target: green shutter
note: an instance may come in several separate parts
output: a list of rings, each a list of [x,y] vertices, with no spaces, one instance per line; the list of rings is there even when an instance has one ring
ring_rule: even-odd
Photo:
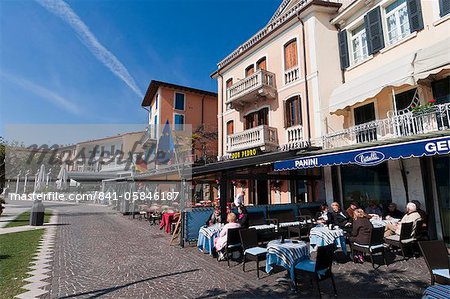
[[[338,33],[339,50],[340,58],[341,69],[345,69],[350,66],[349,65],[349,55],[348,50],[347,31],[343,30]]]
[[[417,31],[422,30],[424,27],[422,13],[421,5],[420,0],[407,0],[407,7],[411,33]]]
[[[365,15],[364,20],[365,25],[368,44],[368,50],[370,55],[376,53],[385,47],[384,41],[383,32],[380,7],[378,6],[369,12]]]
[[[440,8],[440,17],[444,17],[446,15],[450,13],[450,0],[439,0]]]

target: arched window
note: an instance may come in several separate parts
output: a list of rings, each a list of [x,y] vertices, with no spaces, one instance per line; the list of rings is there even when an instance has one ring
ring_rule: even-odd
[[[284,58],[285,70],[288,70],[298,65],[297,41],[295,38],[284,45]]]
[[[227,89],[231,87],[233,84],[233,78],[229,78],[226,82],[226,87]]]
[[[257,66],[257,70],[267,70],[267,68],[266,57],[262,57],[264,58],[259,59],[256,64]]]
[[[249,77],[250,76],[254,73],[254,66],[253,64],[249,66],[245,69],[245,77]]]
[[[288,127],[294,126],[303,124],[302,123],[301,102],[301,97],[297,95],[290,98],[285,102],[285,126]]]

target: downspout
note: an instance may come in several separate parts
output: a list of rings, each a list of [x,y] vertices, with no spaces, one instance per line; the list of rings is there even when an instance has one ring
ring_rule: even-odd
[[[305,39],[306,41],[305,32],[305,28],[303,20],[300,18],[299,13],[297,13],[297,17],[300,22],[302,26],[302,40],[303,56],[303,60],[305,76],[305,92],[306,106],[307,112],[308,136],[307,141],[310,142],[311,138],[311,128],[310,113],[309,96],[308,81],[307,77],[308,71],[307,72],[306,53],[306,48]]]
[[[223,91],[223,77],[220,73],[220,70],[218,70],[217,73],[218,77],[220,77],[220,83],[221,81],[220,88],[221,99],[220,106],[220,124],[219,122],[221,135],[220,137],[222,144],[222,146],[220,155],[222,158],[222,154],[224,151],[223,132],[223,102],[224,98]]]

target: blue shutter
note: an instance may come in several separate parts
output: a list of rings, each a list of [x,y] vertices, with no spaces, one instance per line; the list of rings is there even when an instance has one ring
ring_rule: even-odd
[[[341,69],[343,70],[349,67],[349,55],[348,50],[347,31],[343,30],[338,33],[339,52]]]
[[[365,15],[364,20],[366,31],[368,46],[368,51],[370,55],[376,53],[385,47],[384,41],[383,32],[380,7],[378,6],[369,12]]]
[[[410,31],[411,33],[417,31],[418,31],[424,28],[422,13],[421,5],[420,0],[407,0],[407,8],[409,20],[410,27]]]
[[[450,13],[450,0],[439,0],[440,8],[440,17],[444,17],[446,15]]]

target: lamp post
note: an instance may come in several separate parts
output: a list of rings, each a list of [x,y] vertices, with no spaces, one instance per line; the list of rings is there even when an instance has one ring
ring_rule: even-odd
[[[28,177],[28,176],[30,173],[29,169],[25,174],[24,183],[23,193],[26,193],[26,188]]]
[[[19,190],[19,185],[21,172],[20,170],[19,173],[17,174],[17,178],[15,192],[17,195]]]

